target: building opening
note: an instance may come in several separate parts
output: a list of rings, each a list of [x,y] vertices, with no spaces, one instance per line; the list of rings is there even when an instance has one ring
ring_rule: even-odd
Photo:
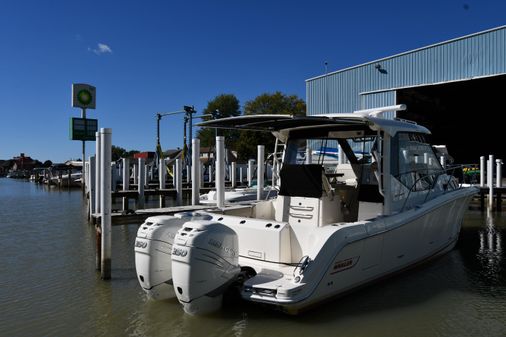
[[[454,158],[456,163],[479,163],[479,156],[493,154],[498,158],[506,159],[506,147],[501,139],[506,133],[505,125],[501,121],[506,114],[506,104],[502,101],[506,84],[506,75],[436,85],[397,90],[397,104],[407,104],[407,110],[398,112],[397,117],[414,121],[430,129],[432,133],[432,144],[446,145],[450,154]]]

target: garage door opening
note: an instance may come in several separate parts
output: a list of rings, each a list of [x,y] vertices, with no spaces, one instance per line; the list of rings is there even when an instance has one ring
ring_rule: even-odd
[[[506,135],[506,123],[501,122],[506,114],[506,105],[503,100],[505,95],[504,90],[506,86],[506,75],[444,84],[397,90],[397,104],[407,104],[407,110],[398,112],[398,117],[414,121],[421,125],[428,127],[432,133],[432,144],[446,145],[450,154],[454,158],[456,163],[478,163],[481,155],[495,154],[496,158],[506,159],[506,147],[501,137]]]

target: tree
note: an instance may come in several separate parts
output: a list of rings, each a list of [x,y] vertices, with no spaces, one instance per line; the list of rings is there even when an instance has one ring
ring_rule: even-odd
[[[116,161],[123,157],[125,157],[126,151],[124,148],[118,146],[112,145],[111,159],[112,161]]]
[[[246,103],[244,107],[244,111],[245,115],[272,114],[285,114],[297,116],[305,116],[306,112],[306,103],[296,95],[286,95],[278,91],[272,94],[265,93]],[[267,153],[274,150],[275,138],[271,133],[250,131],[242,131],[238,140],[236,148],[240,160],[245,160],[257,157],[257,145],[265,145]]]
[[[138,153],[140,152],[136,150],[133,150],[127,151],[123,148],[118,146],[112,145],[112,149],[111,158],[112,161],[116,161],[120,159],[121,158],[129,158],[133,156],[133,154]]]
[[[215,97],[213,100],[209,101],[207,107],[203,110],[203,114],[212,115],[212,117],[205,117],[204,120],[216,119],[236,116],[240,115],[240,108],[239,101],[234,94],[222,94]],[[215,138],[216,134],[225,137],[225,146],[228,148],[233,148],[239,137],[239,132],[236,130],[223,130],[208,128],[198,129],[197,136],[200,140],[202,146],[207,147],[211,147],[215,145]]]
[[[47,168],[52,166],[53,164],[51,160],[46,160],[42,165],[42,167]]]

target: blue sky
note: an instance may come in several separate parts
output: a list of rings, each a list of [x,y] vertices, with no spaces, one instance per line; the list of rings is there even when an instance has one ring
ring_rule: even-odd
[[[243,104],[262,93],[280,91],[305,98],[305,80],[324,73],[324,61],[328,61],[330,71],[506,24],[506,0],[458,1],[451,0],[427,1],[267,1],[261,0],[163,1],[32,1],[2,1],[0,15],[0,159],[8,159],[23,152],[39,160],[61,161],[81,157],[81,143],[68,138],[69,117],[80,115],[80,110],[71,107],[71,83],[88,83],[97,87],[97,110],[88,110],[88,118],[99,118],[99,126],[113,129],[113,144],[129,149],[154,150],[156,138],[155,112],[180,110],[183,105],[194,105],[200,112],[212,98],[222,93],[234,93]],[[165,117],[161,124],[162,148],[182,147],[183,120],[181,116]],[[94,142],[87,142],[87,155],[94,152]]]

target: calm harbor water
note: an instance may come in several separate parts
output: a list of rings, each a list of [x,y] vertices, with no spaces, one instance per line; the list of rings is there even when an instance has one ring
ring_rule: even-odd
[[[301,316],[292,317],[245,304],[207,317],[192,317],[185,315],[176,300],[159,302],[147,300],[137,282],[134,264],[133,245],[137,229],[136,225],[113,227],[112,281],[102,281],[95,271],[95,236],[93,227],[87,224],[85,206],[80,190],[66,191],[36,185],[32,183],[2,178],[0,182],[0,239],[2,250],[0,261],[0,336],[297,336],[506,336],[506,258],[504,250],[506,245],[506,215],[494,214],[490,217],[478,211],[468,211],[457,248],[438,260],[371,286],[322,306]]]

